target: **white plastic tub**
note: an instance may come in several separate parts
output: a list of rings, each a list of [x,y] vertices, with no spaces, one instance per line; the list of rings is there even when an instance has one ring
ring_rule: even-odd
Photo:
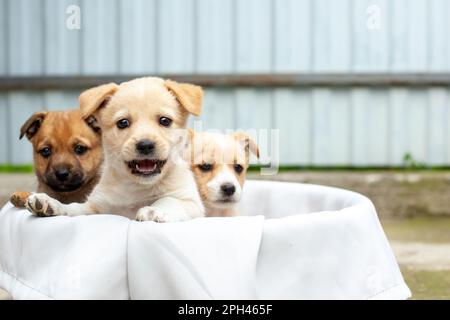
[[[406,299],[411,294],[403,279],[370,200],[359,194],[344,190],[313,185],[258,181],[247,181],[241,206],[244,216],[235,218],[204,218],[181,223],[159,224],[152,222],[135,222],[119,216],[105,215],[70,217],[34,218],[27,211],[18,210],[7,204],[0,213],[0,287],[10,292],[15,299],[204,299]]]

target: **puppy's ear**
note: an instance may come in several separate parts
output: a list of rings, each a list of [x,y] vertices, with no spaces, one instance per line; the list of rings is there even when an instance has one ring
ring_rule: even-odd
[[[79,97],[79,101],[82,117],[83,119],[87,119],[97,111],[100,107],[104,106],[111,96],[118,90],[119,86],[114,83],[108,83],[110,84],[101,85],[87,90],[81,93]]]
[[[88,116],[85,120],[86,123],[95,133],[100,134],[101,132],[101,128],[96,119],[93,115],[92,116]]]
[[[48,112],[44,111],[40,111],[33,114],[22,126],[20,130],[20,135],[19,139],[22,139],[25,134],[29,140],[36,134],[40,127],[44,119]]]
[[[234,138],[239,142],[243,144],[245,149],[248,150],[254,154],[258,159],[260,155],[259,150],[259,149],[255,141],[247,134],[243,132],[237,132],[233,134]]]
[[[166,88],[174,94],[180,104],[190,113],[196,116],[200,115],[202,107],[203,93],[203,89],[199,86],[191,84],[185,83],[178,83],[174,81],[170,80],[166,80],[165,83]]]

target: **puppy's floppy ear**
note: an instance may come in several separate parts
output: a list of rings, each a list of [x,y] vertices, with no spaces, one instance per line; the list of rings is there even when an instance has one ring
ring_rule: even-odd
[[[259,153],[259,149],[255,141],[247,134],[243,132],[237,132],[233,134],[234,138],[239,142],[243,143],[244,146],[246,150],[248,150],[258,157],[259,159],[260,154]]]
[[[93,116],[88,116],[85,120],[86,124],[96,133],[99,134],[101,133],[101,129],[100,126],[97,121],[95,117],[92,115]]]
[[[180,83],[170,80],[166,80],[165,83],[166,88],[173,93],[181,105],[190,113],[196,116],[200,115],[202,107],[203,93],[203,89],[199,86],[191,84],[185,83]]]
[[[114,83],[109,83],[92,88],[85,91],[80,94],[79,99],[80,106],[82,117],[83,119],[87,119],[92,115],[109,100],[110,97],[118,90],[119,86]]]
[[[46,111],[41,111],[33,114],[22,126],[20,130],[20,135],[19,139],[22,139],[25,134],[29,140],[36,134],[48,112]]]

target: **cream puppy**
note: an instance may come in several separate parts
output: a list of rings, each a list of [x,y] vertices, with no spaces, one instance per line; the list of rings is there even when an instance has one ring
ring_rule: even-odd
[[[90,89],[82,93],[79,99],[83,118],[95,117],[101,129],[104,154],[104,166],[100,180],[85,203],[73,203],[66,205],[42,193],[32,194],[25,205],[35,216],[48,216],[67,215],[72,216],[101,213],[117,214],[142,221],[149,220],[160,222],[174,222],[204,216],[204,208],[197,190],[194,178],[187,162],[182,159],[182,149],[185,145],[187,131],[185,127],[189,114],[200,115],[203,92],[200,87],[189,84],[182,84],[172,81],[148,77],[134,80],[117,85],[112,83]]]
[[[256,144],[247,134],[239,132],[227,135],[215,133],[202,132],[202,133],[190,131],[190,142],[187,155],[189,158],[198,188],[206,210],[206,216],[237,216],[236,203],[241,199],[243,185],[244,185],[246,174],[249,165],[250,151],[259,158],[259,150]]]

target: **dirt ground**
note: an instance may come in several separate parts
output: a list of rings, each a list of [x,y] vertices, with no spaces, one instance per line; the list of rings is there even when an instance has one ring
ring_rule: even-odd
[[[267,178],[275,180],[303,182],[327,185],[349,189],[365,194],[372,199],[380,215],[380,219],[401,268],[403,275],[413,294],[413,299],[450,299],[450,196],[450,174],[427,173],[423,174],[354,173],[350,172],[324,173],[320,172],[305,173],[283,173]],[[0,174],[0,206],[4,205],[12,192],[18,190],[33,191],[36,187],[35,177],[31,174]],[[258,175],[250,173],[250,178],[259,179]]]
[[[399,219],[391,220],[393,219],[382,220],[382,224],[401,268],[404,277],[413,294],[412,299],[450,299],[450,217],[444,217],[440,218],[432,217],[421,217],[419,218]]]

